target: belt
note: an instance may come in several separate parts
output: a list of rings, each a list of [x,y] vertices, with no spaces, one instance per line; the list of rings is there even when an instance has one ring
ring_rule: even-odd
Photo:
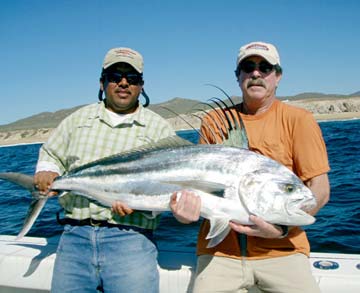
[[[81,226],[105,227],[116,227],[121,229],[130,230],[134,230],[143,233],[152,233],[152,229],[147,229],[134,226],[130,226],[119,224],[109,223],[108,221],[104,220],[97,220],[90,218],[80,220],[69,218],[60,218],[59,213],[57,213],[56,216],[57,222],[61,225]]]
[[[121,229],[124,230],[132,230],[142,234],[146,237],[152,242],[156,245],[156,242],[154,238],[153,231],[152,229],[147,229],[134,226],[129,226],[120,224],[116,224],[110,223],[105,220],[97,220],[89,218],[81,220],[79,220],[68,218],[60,218],[59,213],[57,213],[56,216],[57,222],[61,225],[82,226],[102,227],[115,228]]]
[[[117,227],[122,226],[124,225],[110,223],[105,220],[97,220],[89,218],[81,220],[79,220],[68,218],[61,218],[63,219],[58,218],[57,221],[60,225],[65,225],[80,226],[84,226],[103,227]]]

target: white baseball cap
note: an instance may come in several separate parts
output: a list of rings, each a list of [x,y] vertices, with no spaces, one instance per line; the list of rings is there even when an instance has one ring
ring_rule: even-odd
[[[245,45],[240,48],[239,53],[237,59],[237,67],[238,67],[241,61],[248,57],[253,56],[258,56],[262,57],[267,60],[270,64],[275,65],[277,64],[280,65],[280,58],[277,50],[275,46],[271,44],[262,42],[252,42],[250,43]]]
[[[105,69],[116,63],[122,62],[126,63],[130,65],[137,71],[140,73],[143,73],[143,59],[142,55],[138,52],[132,49],[124,47],[119,47],[121,48],[114,48],[109,50],[105,56],[103,63],[103,68]]]

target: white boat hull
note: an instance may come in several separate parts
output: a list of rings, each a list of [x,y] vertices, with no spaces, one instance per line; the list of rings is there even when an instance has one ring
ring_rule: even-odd
[[[49,292],[51,281],[56,249],[58,242],[58,237],[48,238],[25,237],[20,241],[15,241],[15,236],[0,235],[0,292],[13,293],[22,293]],[[310,259],[313,273],[323,293],[336,293],[340,292],[353,293],[360,293],[360,254],[312,253]],[[179,252],[159,251],[159,258],[160,286],[160,292],[171,292],[178,293],[191,292],[192,285],[196,261],[196,257],[193,253]]]

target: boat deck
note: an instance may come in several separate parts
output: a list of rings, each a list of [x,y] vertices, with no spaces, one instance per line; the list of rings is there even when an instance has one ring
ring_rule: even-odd
[[[0,235],[0,292],[13,293],[32,293],[49,292],[52,275],[52,271],[58,241],[58,237],[48,238],[25,237],[20,241],[15,241],[15,236]],[[312,253],[310,258],[313,273],[321,288],[323,293],[336,293],[340,292],[353,293],[360,293],[360,254],[343,254],[321,253]],[[160,286],[160,292],[171,292],[178,293],[191,292],[196,260],[196,256],[191,253],[182,252],[160,251],[159,256]]]

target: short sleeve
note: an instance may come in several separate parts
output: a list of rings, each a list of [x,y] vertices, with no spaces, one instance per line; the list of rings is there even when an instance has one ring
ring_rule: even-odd
[[[330,170],[326,147],[321,130],[318,124],[311,113],[307,113],[296,120],[293,133],[293,151],[294,169],[296,174],[304,181],[327,172]]]

